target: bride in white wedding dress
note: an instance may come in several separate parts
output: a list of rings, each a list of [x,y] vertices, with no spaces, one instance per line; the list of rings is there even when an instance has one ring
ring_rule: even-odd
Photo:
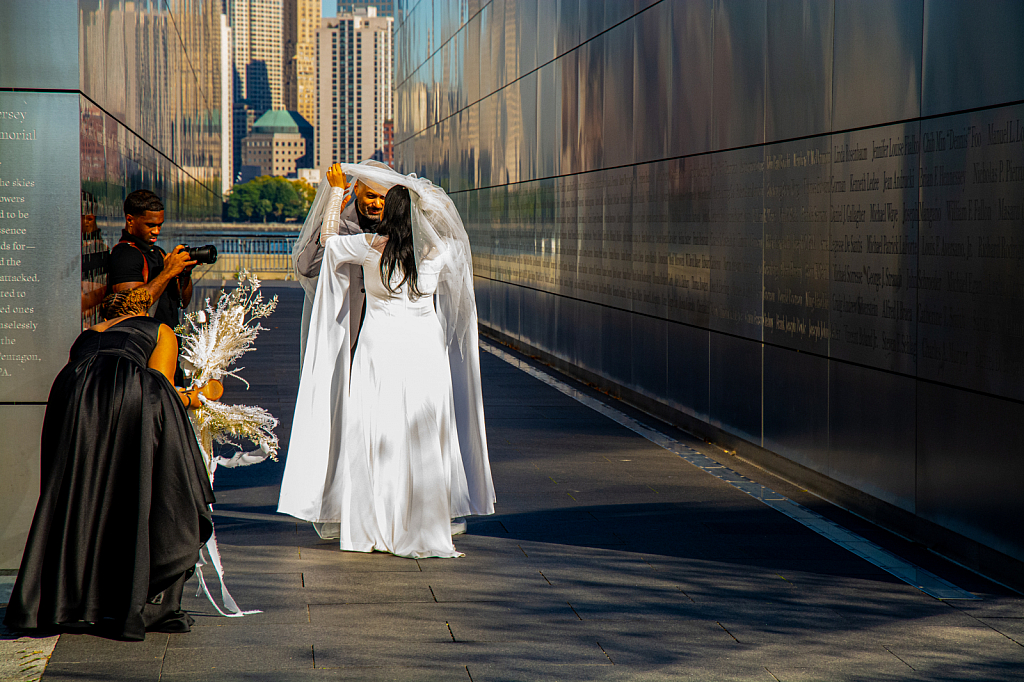
[[[327,175],[334,188],[328,197],[323,184],[310,216],[316,221],[318,208],[324,209],[320,238],[325,250],[314,300],[279,507],[279,511],[319,524],[329,524],[344,550],[367,552],[377,550],[413,558],[461,556],[452,541],[450,519],[471,514],[493,514],[494,495],[488,460],[480,391],[479,362],[468,238],[450,198],[428,181],[385,169],[336,164]],[[347,174],[389,187],[378,234],[335,235]],[[365,316],[349,371],[349,324],[348,291],[350,266],[362,267],[366,297]]]

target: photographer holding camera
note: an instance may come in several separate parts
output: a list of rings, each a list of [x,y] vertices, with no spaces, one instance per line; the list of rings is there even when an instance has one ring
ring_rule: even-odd
[[[108,262],[108,293],[115,293],[143,287],[157,303],[151,311],[152,317],[173,329],[180,324],[180,310],[190,303],[193,291],[191,276],[192,269],[200,262],[210,263],[217,259],[216,249],[211,246],[192,249],[178,244],[169,255],[156,245],[164,220],[164,207],[161,201],[152,191],[136,190],[128,195],[124,202],[126,225],[122,233],[120,242],[111,249]],[[179,365],[175,375],[174,385],[181,386],[184,379]]]
[[[164,207],[160,199],[150,190],[138,190],[129,194],[124,202],[126,224],[119,243],[111,250],[108,265],[108,289],[111,294],[141,287],[146,289],[156,303],[155,310],[151,310],[151,316],[174,329],[180,322],[180,310],[188,305],[192,296],[191,272],[198,261],[191,258],[185,246],[179,245],[169,254],[156,245],[164,219]]]

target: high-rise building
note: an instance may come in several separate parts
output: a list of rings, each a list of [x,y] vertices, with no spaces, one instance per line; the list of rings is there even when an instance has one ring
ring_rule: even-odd
[[[334,162],[354,163],[383,153],[385,145],[385,121],[393,118],[393,18],[377,16],[376,8],[371,6],[322,20],[317,43],[317,123],[316,166],[324,171]]]
[[[312,126],[297,112],[290,112],[282,110],[273,110],[265,113],[254,123],[251,133],[243,140],[242,150],[243,166],[259,167],[257,175],[264,175],[286,177],[296,177],[297,168],[310,168],[312,161],[311,149],[313,138]]]
[[[316,36],[321,17],[321,0],[284,0],[283,9],[284,46],[283,63],[283,80],[282,84],[284,107],[289,110],[297,110],[308,121],[315,121],[316,111]]]
[[[226,194],[232,187],[235,169],[233,107],[232,79],[233,65],[233,53],[229,17],[222,13],[219,17],[220,23],[220,101],[221,105],[218,111],[220,118],[221,144],[221,191],[222,195]]]
[[[228,0],[229,17],[232,33],[234,56],[234,102],[244,101],[256,111],[283,108],[282,85],[283,27],[283,0]]]
[[[359,10],[374,6],[378,17],[394,17],[394,0],[348,0],[350,1],[339,0],[337,4],[337,15],[340,16],[344,14],[353,13]]]
[[[389,166],[394,167],[394,156],[393,152],[394,134],[394,121],[390,119],[384,121],[383,127],[384,131],[384,144],[381,154],[375,158],[379,161],[385,163]]]
[[[243,144],[245,139],[251,132],[256,121],[264,112],[255,110],[243,101],[237,101],[233,104],[232,115],[232,145],[233,183],[237,183],[247,181],[242,178],[246,175],[242,155]]]
[[[238,181],[243,166],[242,141],[250,133],[255,120],[268,110],[283,108],[282,85],[283,29],[283,0],[224,0],[230,27],[233,60],[232,79],[233,104],[232,110],[232,163],[233,181]]]

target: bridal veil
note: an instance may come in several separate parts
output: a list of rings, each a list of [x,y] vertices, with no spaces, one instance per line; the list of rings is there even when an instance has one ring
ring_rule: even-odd
[[[444,332],[451,375],[458,436],[470,497],[470,511],[474,514],[493,514],[495,497],[489,462],[482,401],[476,309],[469,239],[459,213],[446,193],[428,180],[383,167],[365,164],[340,164],[349,181],[361,181],[387,188],[402,184],[410,190],[414,244],[417,260],[443,258],[445,265],[440,274],[435,302],[437,314]],[[320,278],[297,277],[305,290],[308,316],[304,312],[302,373],[278,511],[315,523],[339,523],[341,500],[337,499],[336,480],[346,472],[338,470],[338,446],[345,428],[350,366],[349,343],[349,315],[359,313],[348,306],[348,276],[342,272],[327,277],[322,270]],[[321,184],[293,252],[293,260],[322,223],[331,192],[326,179]]]

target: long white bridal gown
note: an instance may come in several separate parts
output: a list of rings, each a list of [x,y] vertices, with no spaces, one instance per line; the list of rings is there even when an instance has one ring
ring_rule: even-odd
[[[288,465],[298,448],[327,446],[333,454],[326,471],[306,472],[300,477],[315,486],[322,475],[325,509],[299,511],[286,499],[296,484],[295,469],[286,470],[280,510],[310,520],[340,520],[340,549],[367,552],[377,550],[412,558],[461,556],[452,544],[450,519],[472,513],[456,422],[451,373],[443,330],[432,301],[445,256],[420,261],[418,278],[419,298],[410,296],[408,282],[392,293],[385,287],[380,274],[380,253],[369,245],[370,234],[328,236],[317,294],[320,325],[331,323],[336,334],[310,334],[312,348],[307,347],[306,363],[327,356],[348,353],[349,343],[324,336],[345,336],[347,309],[336,312],[330,301],[342,300],[347,283],[346,263],[363,267],[367,310],[351,367],[347,397],[342,390],[341,405],[332,405],[330,443],[320,443],[323,430],[313,420],[308,429],[319,433],[293,433]],[[302,367],[308,400],[303,400],[302,386],[296,409],[331,402],[331,384],[346,377],[320,374],[329,368],[321,361],[322,367]],[[331,344],[330,353],[318,352],[317,345]],[[310,422],[297,417],[294,429]],[[402,277],[396,272],[393,283]]]

